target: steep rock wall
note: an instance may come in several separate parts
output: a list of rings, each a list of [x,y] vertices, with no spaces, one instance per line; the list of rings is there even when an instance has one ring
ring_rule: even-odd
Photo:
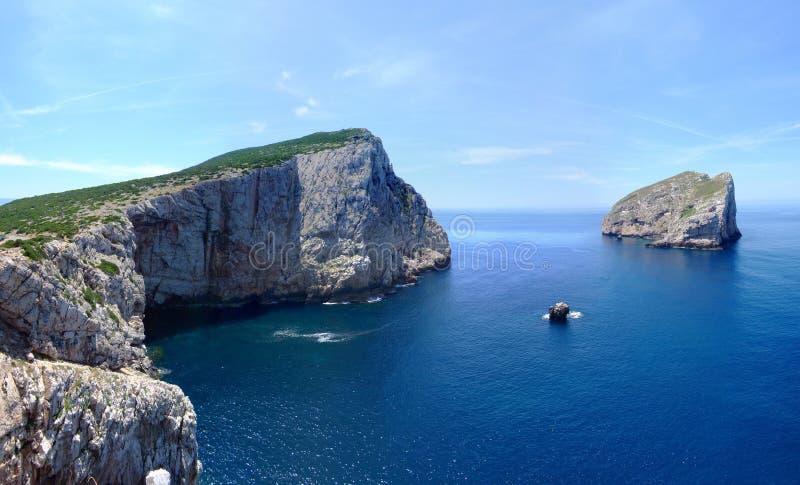
[[[450,249],[446,234],[432,216],[421,196],[395,175],[379,139],[368,134],[339,149],[298,156],[279,167],[258,169],[237,177],[211,181],[139,204],[127,211],[138,240],[137,267],[144,276],[148,303],[235,301],[256,298],[264,300],[317,300],[344,294],[380,290],[449,261]]]

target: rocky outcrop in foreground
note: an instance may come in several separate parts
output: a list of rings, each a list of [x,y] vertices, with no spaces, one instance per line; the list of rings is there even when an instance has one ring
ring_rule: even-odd
[[[614,205],[602,222],[602,232],[606,235],[640,237],[652,240],[651,246],[705,249],[716,249],[723,248],[739,239],[741,235],[736,224],[736,207],[734,185],[731,174],[724,172],[712,178],[705,174],[687,171],[629,194]]]
[[[415,280],[417,273],[449,264],[450,248],[447,237],[418,193],[395,175],[379,138],[364,130],[347,130],[345,143],[308,145],[309,149],[267,167],[233,167],[214,172],[189,171],[193,181],[162,181],[157,193],[127,194],[121,205],[107,200],[94,205],[115,212],[85,215],[95,221],[67,240],[54,236],[38,239],[26,234],[9,234],[0,251],[0,464],[0,483],[142,483],[150,471],[164,469],[174,483],[197,484],[201,467],[197,454],[195,410],[179,388],[156,380],[144,343],[143,317],[146,306],[191,303],[234,303],[244,301],[309,301],[365,295]],[[12,210],[24,211],[38,204],[41,210],[60,210],[34,198],[23,201]],[[16,213],[6,206],[5,221]],[[165,473],[150,474],[151,481]]]
[[[5,483],[98,483],[139,484],[151,469],[164,468],[176,477],[183,477],[178,483],[195,483],[199,473],[195,435],[196,419],[192,405],[177,386],[159,382],[139,373],[119,373],[83,365],[38,361],[31,363],[0,354],[0,437],[0,482]]]

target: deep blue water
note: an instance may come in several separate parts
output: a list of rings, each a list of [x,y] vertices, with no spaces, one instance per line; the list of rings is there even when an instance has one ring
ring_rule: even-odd
[[[321,482],[696,482],[783,483],[800,481],[800,211],[800,207],[740,209],[739,224],[745,237],[729,251],[702,251],[648,249],[639,241],[619,241],[599,235],[600,213],[531,214],[471,213],[474,223],[461,218],[451,232],[455,260],[450,271],[427,273],[418,285],[400,290],[379,303],[332,306],[288,306],[226,310],[186,310],[161,314],[147,321],[152,343],[164,349],[169,381],[180,385],[192,400],[198,415],[198,436],[206,483]],[[563,299],[584,316],[565,325],[552,324],[540,318],[550,304]],[[438,213],[445,228],[458,213]],[[465,240],[453,236],[472,227],[477,231]],[[510,257],[505,269],[503,247]],[[483,254],[472,268],[475,252]]]

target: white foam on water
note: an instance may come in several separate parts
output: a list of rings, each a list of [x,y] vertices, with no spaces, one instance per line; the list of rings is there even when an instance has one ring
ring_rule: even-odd
[[[296,337],[300,336],[296,331],[288,329],[284,330],[280,330],[273,332],[273,336],[277,337],[288,338]]]
[[[340,301],[342,302],[336,301],[328,301],[321,303],[324,305],[348,305],[352,302],[346,301]]]
[[[381,296],[371,296],[373,297],[369,297],[366,301],[366,303],[375,303],[379,302],[383,300],[383,297]]]
[[[396,287],[397,288],[404,288],[414,286],[418,283],[410,282],[412,283],[397,284]]]
[[[568,318],[571,319],[580,319],[584,316],[582,312],[577,311],[573,311],[569,313],[568,314]],[[549,313],[545,313],[542,317],[541,316],[542,320],[550,320]]]
[[[344,334],[338,334],[330,332],[317,332],[319,333],[304,334],[303,337],[315,339],[318,343],[323,343],[339,342],[351,339],[348,335]]]
[[[332,343],[345,341],[350,339],[353,335],[349,334],[339,334],[331,332],[299,333],[294,330],[288,329],[275,331],[273,334],[274,337],[283,338],[301,338],[312,339],[320,343]]]

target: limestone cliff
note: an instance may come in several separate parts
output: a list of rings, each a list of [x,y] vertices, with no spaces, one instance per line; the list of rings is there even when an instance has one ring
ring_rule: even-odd
[[[736,223],[736,205],[733,179],[729,173],[722,173],[712,178],[705,174],[688,171],[631,193],[616,203],[602,221],[602,233],[608,235],[640,237],[653,240],[651,246],[708,249],[722,248],[738,240],[741,236]]]
[[[315,300],[387,288],[413,278],[416,273],[449,262],[450,249],[446,234],[433,218],[422,197],[395,174],[379,139],[364,131],[341,148],[299,155],[280,166],[253,170],[240,176],[205,182],[184,190],[145,201],[127,211],[139,243],[136,258],[138,270],[144,275],[147,298],[151,303],[229,301],[257,298],[268,301],[293,299]]]
[[[0,247],[0,373],[4,378],[0,396],[0,483],[107,483],[140,483],[149,470],[164,468],[176,483],[196,484],[199,476],[194,409],[180,390],[150,377],[153,371],[144,343],[143,317],[146,306],[180,303],[301,300],[312,301],[378,292],[413,279],[419,272],[449,264],[450,249],[447,237],[418,193],[395,175],[380,140],[365,130],[344,130],[226,154],[176,174],[15,201],[0,208],[0,228],[6,240]]]

